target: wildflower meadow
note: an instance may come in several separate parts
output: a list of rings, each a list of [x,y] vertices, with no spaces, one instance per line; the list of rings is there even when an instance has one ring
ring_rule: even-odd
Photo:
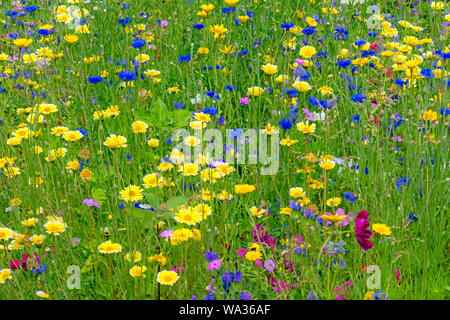
[[[450,6],[447,1],[291,0],[25,0],[0,2],[0,252],[0,300],[447,300],[450,290],[448,279],[449,126],[450,102]]]

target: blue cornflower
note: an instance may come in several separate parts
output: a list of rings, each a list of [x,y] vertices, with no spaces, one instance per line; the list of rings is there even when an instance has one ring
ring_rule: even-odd
[[[344,194],[344,198],[350,202],[353,203],[360,197],[351,192],[345,192]]]
[[[138,38],[136,38],[131,44],[132,47],[135,48],[140,48],[146,45],[146,41],[142,39]]]
[[[131,81],[136,79],[136,73],[133,73],[127,70],[122,70],[124,71],[119,72],[118,76],[121,80],[126,81]]]
[[[291,129],[293,124],[292,124],[291,120],[285,119],[283,119],[279,121],[279,125],[281,126],[283,130],[287,130]]]
[[[289,30],[290,28],[294,27],[294,23],[290,22],[286,23],[283,23],[281,24],[281,28]]]
[[[88,78],[88,82],[95,84],[103,81],[104,80],[103,77],[99,76],[89,76]]]
[[[148,203],[136,203],[134,206],[139,209],[145,210],[149,210],[154,211],[154,208]]]

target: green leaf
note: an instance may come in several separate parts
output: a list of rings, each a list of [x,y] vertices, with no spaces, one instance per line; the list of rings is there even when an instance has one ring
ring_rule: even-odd
[[[81,268],[81,273],[86,273],[93,269],[92,268],[94,263],[93,262],[93,255],[90,255],[87,259],[83,265],[82,270]]]
[[[155,195],[151,193],[146,193],[144,192],[143,194],[146,200],[155,210],[159,209],[160,204],[158,196]]]
[[[106,193],[104,189],[100,188],[92,188],[91,190],[91,194],[92,198],[98,202],[99,202],[100,205],[104,203],[107,199]]]
[[[166,205],[167,203],[167,209],[171,209],[176,208],[182,205],[187,203],[190,198],[191,197],[185,196],[179,196],[177,197],[173,197],[167,200]]]

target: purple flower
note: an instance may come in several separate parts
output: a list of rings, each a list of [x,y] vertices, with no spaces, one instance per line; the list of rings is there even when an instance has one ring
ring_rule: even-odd
[[[83,201],[83,205],[84,204],[91,207],[93,206],[98,207],[100,206],[99,202],[95,201],[97,200],[91,199],[84,199]]]
[[[203,256],[210,262],[211,262],[217,259],[218,257],[218,253],[216,252],[212,253],[211,250],[208,250]]]
[[[174,231],[175,230],[165,230],[161,232],[160,236],[164,238],[170,238],[172,235]]]
[[[272,259],[268,260],[267,259],[264,263],[264,268],[269,272],[273,272],[275,270],[276,266]]]
[[[368,240],[371,237],[372,233],[371,231],[367,230],[370,224],[367,218],[370,214],[369,212],[365,211],[360,211],[355,221],[355,235],[358,242],[362,250],[365,251],[372,248],[373,244],[373,243]]]

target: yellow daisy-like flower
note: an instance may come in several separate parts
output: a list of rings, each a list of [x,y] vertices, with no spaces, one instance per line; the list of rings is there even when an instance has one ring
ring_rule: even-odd
[[[196,164],[184,164],[181,169],[182,169],[182,174],[185,176],[193,176],[197,175],[199,170],[199,166]]]
[[[36,218],[28,218],[30,219],[25,219],[27,220],[22,221],[22,225],[26,227],[31,227],[35,226],[38,222],[38,219]]]
[[[290,189],[290,196],[294,198],[300,198],[304,197],[305,193],[303,189],[304,188],[299,187],[295,187]]]
[[[244,184],[238,184],[234,186],[235,193],[238,194],[246,194],[255,191],[256,189],[254,185]]]
[[[297,124],[297,129],[304,134],[313,133],[314,133],[316,128],[316,124],[312,123],[311,125],[308,120],[304,122],[301,122]]]
[[[276,65],[269,64],[265,64],[267,65],[262,66],[262,71],[267,74],[270,75],[272,75],[276,73],[278,69]]]
[[[139,187],[134,185],[131,185],[119,192],[119,198],[122,200],[134,202],[139,201],[143,199],[143,193],[142,195],[143,190]]]
[[[145,133],[149,127],[148,124],[142,121],[136,121],[132,123],[132,131],[135,133]]]
[[[325,170],[330,170],[334,168],[335,166],[335,162],[330,160],[324,160],[320,161],[320,167],[324,169]]]
[[[28,48],[31,44],[33,41],[33,39],[20,38],[13,40],[13,44],[20,48]]]
[[[84,136],[78,131],[69,131],[63,134],[63,136],[64,140],[72,142],[76,141],[82,138]]]
[[[147,269],[147,267],[145,266],[139,267],[141,266],[134,266],[129,270],[129,274],[134,278],[139,277],[145,278],[147,276],[144,274]]]
[[[319,216],[326,221],[333,222],[341,221],[348,216],[346,215],[340,215],[336,214],[332,215],[331,214],[329,215],[326,214]]]
[[[40,246],[42,245],[46,237],[45,235],[32,235],[34,236],[30,237],[30,241],[35,245]]]
[[[59,235],[64,232],[67,227],[67,225],[62,221],[55,220],[51,220],[44,224],[44,228],[45,227],[47,233],[54,235]]]
[[[302,92],[306,92],[311,90],[312,88],[312,86],[308,83],[304,81],[298,81],[294,83],[293,86],[297,91]]]
[[[300,56],[302,56],[304,58],[308,59],[315,55],[317,52],[315,48],[311,46],[305,46],[300,49]]]
[[[294,210],[288,207],[285,207],[280,209],[280,214],[287,215],[291,215],[291,214],[293,211]]]
[[[12,273],[10,269],[3,269],[1,270],[0,271],[0,284],[4,284],[6,281],[7,280],[12,279]]]
[[[194,225],[201,221],[202,221],[202,215],[195,211],[190,207],[188,208],[179,210],[177,214],[173,217],[177,222],[184,223],[190,225]]]
[[[157,275],[157,281],[159,284],[166,285],[170,285],[172,286],[179,278],[178,274],[176,273],[177,272],[164,270],[164,271],[159,272]]]
[[[108,137],[104,143],[104,145],[110,148],[123,148],[127,147],[127,143],[126,145],[127,140],[125,137],[118,135],[113,134]]]
[[[117,243],[113,243],[112,241],[106,241],[98,246],[98,249],[100,253],[104,254],[108,254],[117,253],[122,251],[122,247],[121,245]]]
[[[227,32],[228,30],[229,29],[225,28],[223,24],[219,25],[214,25],[210,26],[209,31],[214,34],[214,39],[218,39],[221,35]]]
[[[159,145],[159,140],[157,139],[150,139],[149,141],[148,139],[147,145],[152,148],[157,148]]]
[[[250,261],[252,261],[261,260],[262,256],[261,252],[258,250],[250,250],[245,254],[245,258]]]
[[[13,234],[13,230],[12,230],[8,228],[0,228],[0,241],[5,241],[9,239],[10,239]]]
[[[372,230],[376,233],[381,234],[379,235],[384,235],[388,236],[392,234],[390,227],[384,224],[380,224],[376,223],[372,225]]]
[[[253,216],[260,218],[265,211],[266,210],[262,208],[258,208],[254,206],[250,208],[250,212],[252,215]]]
[[[256,97],[261,96],[264,91],[264,89],[259,87],[249,87],[247,91],[247,95],[253,96]]]
[[[162,252],[158,254],[148,258],[148,261],[156,261],[162,265],[165,265],[167,263],[167,259]]]

